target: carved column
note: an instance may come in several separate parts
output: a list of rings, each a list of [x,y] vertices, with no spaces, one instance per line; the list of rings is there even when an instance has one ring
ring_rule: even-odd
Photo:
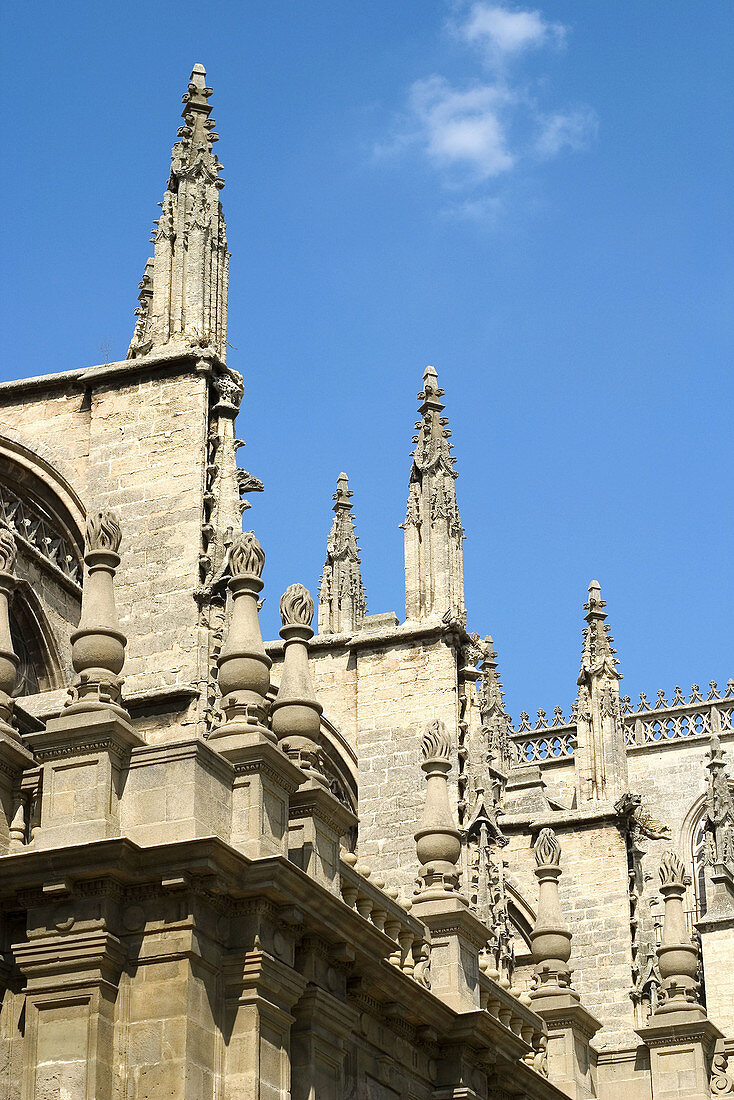
[[[36,847],[47,848],[114,837],[120,834],[120,798],[130,750],[145,743],[134,730],[121,699],[121,671],[124,664],[126,639],[119,629],[114,596],[114,578],[120,559],[121,532],[117,516],[107,509],[90,515],[86,531],[85,576],[79,627],[72,635],[72,663],[77,674],[62,715],[48,722],[45,730],[27,736],[37,758],[43,765],[41,820],[34,842]]]
[[[534,987],[531,993],[532,1007],[545,1021],[548,1029],[547,1055],[549,1076],[552,1083],[575,1100],[586,1100],[596,1095],[593,1072],[596,1062],[596,1052],[589,1046],[590,1042],[602,1024],[581,1005],[579,996],[571,984],[572,971],[568,964],[570,958],[572,937],[562,917],[558,889],[561,872],[560,862],[561,848],[555,832],[547,827],[540,831],[535,844],[536,874],[539,885],[539,897],[536,923],[531,936],[532,951],[535,964]]]
[[[681,1097],[690,1100],[710,1100],[711,1062],[716,1041],[724,1036],[707,1017],[705,1010],[698,1000],[697,967],[697,950],[687,929],[683,900],[689,880],[677,852],[668,849],[663,855],[659,872],[665,907],[662,941],[657,951],[663,986],[663,999],[645,1028],[639,1029],[638,1033],[649,1048],[654,1100],[676,1100]]]
[[[232,610],[229,631],[218,660],[219,676],[224,721],[210,734],[210,744],[234,765],[235,775],[233,794],[231,843],[251,858],[287,853],[289,800],[300,784],[303,774],[276,745],[276,735],[265,725],[266,713],[265,698],[270,686],[270,660],[265,652],[259,625],[258,596],[263,586],[261,578],[265,555],[253,532],[244,532],[234,540],[230,553]]]
[[[285,643],[281,682],[272,710],[272,727],[280,747],[301,770],[304,781],[290,799],[289,828],[289,854],[291,859],[312,877],[333,892],[339,893],[339,841],[357,822],[357,817],[332,794],[319,767],[320,750],[319,746],[321,706],[315,697],[309,665],[308,643],[314,634],[311,625],[314,612],[314,600],[302,584],[293,584],[285,591],[280,604],[282,627],[280,633]]]

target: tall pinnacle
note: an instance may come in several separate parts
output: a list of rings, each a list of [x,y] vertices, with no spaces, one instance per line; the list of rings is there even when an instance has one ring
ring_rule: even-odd
[[[455,470],[447,418],[442,415],[444,406],[440,399],[445,393],[439,386],[436,369],[429,365],[423,373],[424,389],[418,394],[420,419],[415,426],[418,433],[413,440],[415,447],[410,475],[406,519],[403,526],[405,534],[406,619],[422,619],[437,615],[465,621],[462,543],[464,536],[458,509],[454,482],[458,475]]]
[[[360,627],[366,612],[365,595],[361,577],[359,551],[355,532],[351,500],[353,493],[349,490],[347,474],[342,472],[338,477],[333,507],[334,517],[327,543],[326,561],[320,582],[318,614],[318,633],[337,633],[354,631]]]
[[[154,257],[147,261],[141,284],[135,329],[127,358],[164,352],[177,353],[194,348],[210,348],[223,362],[226,358],[228,274],[226,228],[219,197],[224,181],[218,177],[222,167],[212,147],[217,139],[208,101],[213,91],[206,84],[206,73],[202,64],[195,64],[183,98],[183,124],[178,131],[178,140],[173,147],[170,176],[161,206],[163,212],[153,228]]]
[[[618,671],[611,633],[606,621],[606,603],[601,597],[601,587],[595,579],[588,588],[588,600],[584,606],[586,611],[580,672],[577,679],[578,691],[576,706],[577,730],[577,749],[575,755],[577,801],[584,802],[600,799],[618,799],[627,789],[627,765],[624,727],[622,722],[619,689],[621,675]]]

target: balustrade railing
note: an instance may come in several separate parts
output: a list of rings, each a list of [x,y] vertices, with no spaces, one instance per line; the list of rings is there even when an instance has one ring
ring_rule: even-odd
[[[359,862],[352,853],[342,854],[339,871],[341,895],[345,903],[394,941],[395,947],[389,957],[389,962],[420,983],[429,988],[430,946],[424,924],[409,915],[408,908],[412,904],[408,899],[398,902],[398,890],[383,890],[384,882],[378,879],[371,879],[371,870]]]
[[[676,686],[672,700],[668,702],[663,691],[658,691],[656,700],[651,704],[644,692],[640,694],[639,703],[635,706],[627,695],[621,701],[625,740],[629,749],[652,745],[661,745],[694,737],[734,732],[734,679],[729,679],[725,688],[720,691],[716,681],[711,681],[705,693],[694,683],[688,700],[683,694],[680,687]],[[560,707],[555,707],[553,722],[548,722],[545,710],[538,710],[538,720],[532,725],[528,713],[522,712],[518,727],[509,731],[516,763],[520,765],[545,764],[567,760],[573,756],[577,745],[576,726],[573,713],[566,721]]]

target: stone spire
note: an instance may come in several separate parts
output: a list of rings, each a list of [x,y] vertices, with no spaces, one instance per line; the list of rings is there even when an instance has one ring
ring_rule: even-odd
[[[364,619],[366,610],[365,595],[361,575],[359,551],[353,520],[351,499],[354,494],[349,489],[347,474],[342,472],[337,479],[337,487],[333,499],[334,518],[327,542],[326,560],[320,582],[318,614],[318,629],[320,634],[331,633],[352,632],[360,627]]]
[[[192,348],[211,348],[223,362],[226,358],[227,330],[228,259],[226,228],[219,197],[224,181],[218,177],[222,167],[212,147],[217,138],[208,100],[213,90],[206,86],[206,73],[202,64],[195,64],[184,96],[183,125],[178,131],[178,140],[173,148],[170,178],[161,206],[162,213],[154,228],[154,257],[147,261],[141,284],[135,329],[128,353],[128,359],[154,353],[183,351]]]
[[[463,532],[457,504],[454,481],[458,475],[455,470],[447,418],[441,415],[444,407],[440,399],[445,392],[439,387],[436,369],[429,365],[423,374],[424,388],[418,395],[421,418],[416,424],[415,448],[410,476],[406,518],[403,527],[405,534],[406,618],[416,620],[438,615],[465,622],[463,563]]]
[[[628,788],[624,727],[622,722],[617,664],[605,612],[606,602],[602,600],[599,582],[594,580],[589,584],[586,621],[583,637],[583,644],[576,710],[578,744],[575,756],[577,799],[579,804],[602,799],[618,799]]]

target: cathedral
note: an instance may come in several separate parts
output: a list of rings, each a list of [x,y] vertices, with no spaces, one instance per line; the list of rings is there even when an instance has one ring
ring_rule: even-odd
[[[281,637],[263,640],[259,620],[268,549],[241,519],[262,482],[237,464],[249,417],[242,376],[227,363],[228,248],[209,86],[200,64],[193,67],[126,359],[0,384],[0,1099],[9,1100],[668,1100],[734,1094],[734,681],[630,699],[622,694],[607,606],[596,579],[579,595],[580,663],[574,708],[512,719],[506,711],[493,640],[466,630],[462,529],[446,399],[434,366],[422,372],[404,518],[405,614],[367,612],[349,481],[339,473],[318,594],[294,580],[280,599]]]

